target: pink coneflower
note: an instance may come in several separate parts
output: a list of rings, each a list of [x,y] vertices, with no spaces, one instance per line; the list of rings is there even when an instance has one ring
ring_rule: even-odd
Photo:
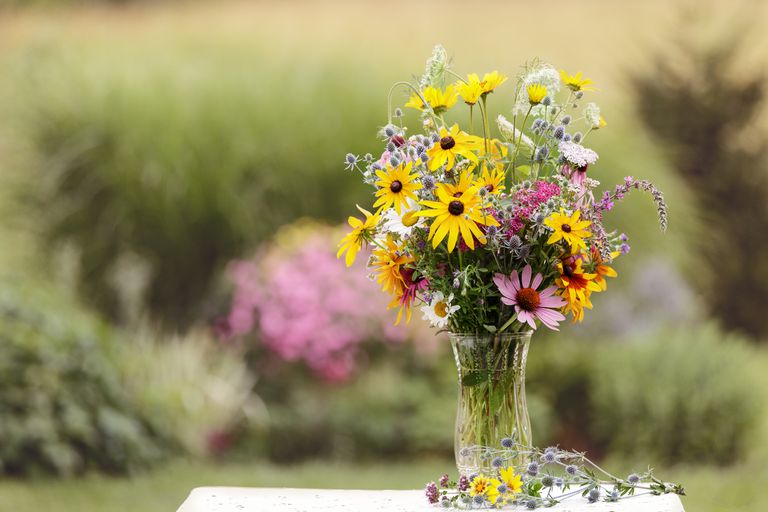
[[[518,320],[522,323],[527,323],[531,328],[536,329],[536,319],[551,329],[556,330],[559,322],[566,318],[557,310],[565,305],[565,301],[555,294],[557,287],[553,285],[541,291],[537,290],[543,280],[542,274],[538,273],[532,278],[532,270],[530,265],[526,265],[520,277],[515,270],[508,276],[496,273],[493,279],[502,295],[502,303],[515,307]]]

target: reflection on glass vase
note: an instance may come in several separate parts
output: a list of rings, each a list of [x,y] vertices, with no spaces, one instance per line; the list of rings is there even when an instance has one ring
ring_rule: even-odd
[[[458,370],[458,404],[455,431],[455,456],[459,474],[491,473],[493,455],[488,451],[499,449],[503,438],[508,438],[521,445],[532,446],[531,429],[525,394],[525,368],[532,331],[519,333],[479,335],[449,334]],[[520,454],[520,460],[504,460],[505,465],[521,465],[526,462]]]

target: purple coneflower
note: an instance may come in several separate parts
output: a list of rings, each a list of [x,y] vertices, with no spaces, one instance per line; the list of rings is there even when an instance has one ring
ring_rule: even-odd
[[[536,329],[536,319],[551,329],[556,330],[559,322],[566,318],[557,310],[565,305],[565,301],[555,294],[557,287],[552,286],[540,291],[538,289],[544,279],[539,272],[532,279],[532,270],[530,265],[525,265],[521,276],[514,270],[508,277],[501,274],[495,274],[493,279],[502,295],[502,303],[515,307],[518,320],[522,323],[527,323],[532,329]]]

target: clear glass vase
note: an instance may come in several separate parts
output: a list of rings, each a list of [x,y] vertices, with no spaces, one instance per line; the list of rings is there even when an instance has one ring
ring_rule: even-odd
[[[520,333],[479,335],[449,334],[458,370],[458,403],[455,430],[455,457],[459,474],[466,475],[481,473],[488,474],[492,468],[493,451],[498,450],[504,437],[524,446],[532,446],[531,429],[525,394],[525,369],[532,331]],[[505,465],[523,465],[522,454],[519,460],[505,460]]]

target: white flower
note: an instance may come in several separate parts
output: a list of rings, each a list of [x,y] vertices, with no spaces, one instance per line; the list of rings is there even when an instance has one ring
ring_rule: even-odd
[[[497,119],[497,124],[501,133],[506,139],[516,145],[518,137],[522,143],[532,148],[536,146],[529,137],[523,133],[520,139],[521,131],[515,127],[503,115],[499,115]]]
[[[599,106],[595,103],[591,102],[586,104],[583,111],[584,116],[586,121],[589,126],[595,128],[599,128],[600,124],[600,114],[601,114]]]
[[[446,51],[443,46],[438,44],[434,48],[431,57],[426,61],[425,72],[421,79],[419,84],[422,89],[426,87],[440,82],[448,66],[448,56]]]
[[[392,207],[382,215],[384,231],[396,234],[402,236],[409,236],[415,227],[424,227],[427,221],[425,217],[419,217],[415,215],[420,209],[417,202],[409,198],[406,205],[401,214],[398,214]]]
[[[564,141],[559,144],[558,148],[562,157],[566,160],[569,165],[576,168],[582,168],[595,163],[598,158],[598,154],[593,150],[570,141]]]
[[[444,328],[447,327],[450,316],[461,308],[457,305],[450,305],[455,295],[451,294],[446,300],[442,292],[435,292],[429,304],[424,304],[420,309],[424,314],[423,319],[429,321],[432,327]]]

